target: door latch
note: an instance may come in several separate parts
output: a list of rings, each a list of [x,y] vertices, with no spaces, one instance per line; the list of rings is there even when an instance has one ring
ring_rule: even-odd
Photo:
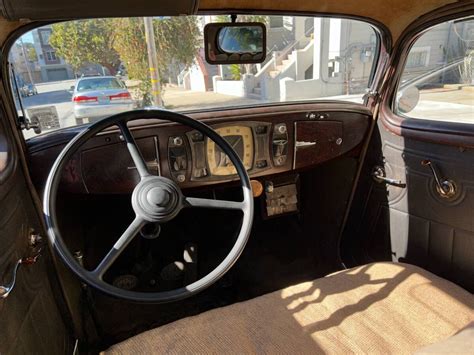
[[[404,188],[406,187],[406,183],[404,183],[400,180],[390,178],[386,177],[385,169],[381,166],[375,166],[373,169],[372,173],[372,177],[376,183],[384,183],[390,185],[399,187]]]

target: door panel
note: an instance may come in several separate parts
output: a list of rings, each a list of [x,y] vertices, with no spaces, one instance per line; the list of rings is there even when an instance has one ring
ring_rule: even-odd
[[[349,265],[372,260],[392,260],[416,264],[459,284],[470,291],[474,291],[474,150],[426,142],[395,135],[388,132],[380,122],[377,130],[372,138],[369,155],[365,165],[343,240],[344,258]],[[450,179],[455,183],[457,191],[454,197],[450,199],[441,197],[436,190],[434,177],[429,168],[420,163],[428,158],[437,168],[442,178]],[[387,177],[401,180],[406,183],[406,187],[393,186],[375,181],[371,176],[372,168],[377,165],[384,166]],[[347,251],[353,247],[354,252]]]
[[[474,92],[472,88],[472,71],[466,67],[472,60],[474,22],[471,16],[473,6],[465,4],[447,9],[443,13],[419,19],[405,31],[392,54],[389,72],[380,94],[378,125],[372,136],[346,227],[343,234],[343,259],[350,265],[376,260],[403,261],[419,265],[474,292],[474,149],[474,125],[472,120],[474,111]],[[375,167],[383,168],[386,178],[399,180],[401,184],[373,178]],[[451,197],[447,188],[443,194],[437,186],[436,179],[449,187],[450,181],[456,188]],[[436,169],[436,175],[427,165],[427,161]]]
[[[60,354],[71,353],[72,343],[65,326],[65,322],[58,308],[55,295],[49,279],[51,270],[47,251],[43,249],[43,254],[35,264],[27,266],[21,265],[17,274],[16,284],[13,290],[6,299],[0,299],[0,354]],[[0,278],[2,286],[11,280],[13,264],[19,259],[30,255],[34,252],[29,244],[29,237],[32,230],[39,231],[40,227],[37,214],[32,201],[21,166],[17,160],[14,148],[8,139],[2,123],[4,117],[0,117],[0,146],[2,150],[0,156],[3,162],[0,166],[0,204],[1,208],[0,221]]]

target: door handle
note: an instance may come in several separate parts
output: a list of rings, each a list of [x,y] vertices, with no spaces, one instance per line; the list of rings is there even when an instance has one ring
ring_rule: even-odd
[[[10,280],[11,281],[4,285],[0,285],[0,299],[4,299],[8,297],[12,290],[13,290],[16,283],[17,273],[21,265],[30,265],[35,264],[40,255],[39,251],[35,256],[34,256],[25,258],[21,258],[16,261],[13,267],[10,279]]]
[[[295,148],[298,149],[305,148],[309,147],[314,146],[317,144],[315,141],[310,142],[302,141],[296,141],[295,144]]]
[[[375,181],[379,183],[386,183],[386,184],[404,188],[406,187],[406,183],[404,183],[400,180],[398,180],[386,177],[386,174],[384,168],[380,166],[375,166],[372,172],[372,176]]]

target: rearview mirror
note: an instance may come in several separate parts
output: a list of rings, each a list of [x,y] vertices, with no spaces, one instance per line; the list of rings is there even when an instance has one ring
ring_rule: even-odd
[[[239,23],[211,23],[206,25],[204,29],[205,45],[205,54],[207,62],[211,64],[243,64],[260,63],[264,61],[266,56],[266,28],[263,23],[253,22],[241,22]]]

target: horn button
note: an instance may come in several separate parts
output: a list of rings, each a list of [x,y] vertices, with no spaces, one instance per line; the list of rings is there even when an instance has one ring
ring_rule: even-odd
[[[170,220],[178,214],[182,207],[182,203],[183,197],[179,188],[172,180],[162,177],[153,176],[153,177],[143,179],[135,188],[132,195],[132,206],[137,215],[150,222],[165,222]]]

